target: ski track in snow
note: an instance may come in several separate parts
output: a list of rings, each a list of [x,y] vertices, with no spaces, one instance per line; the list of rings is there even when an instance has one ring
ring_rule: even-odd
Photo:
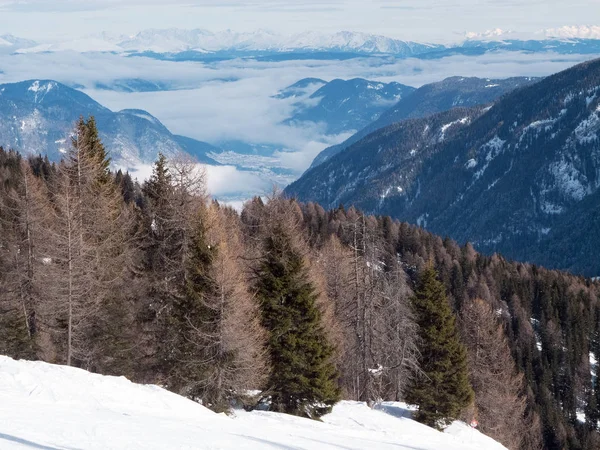
[[[387,402],[378,406],[377,410],[370,409],[364,403],[345,401],[340,403],[320,422],[287,415],[261,411],[236,411],[234,418],[214,413],[200,405],[156,386],[135,384],[122,377],[111,377],[91,374],[83,370],[37,362],[16,361],[0,355],[0,449],[84,450],[221,449],[379,449],[424,450],[500,450],[504,447],[461,422],[455,422],[443,434],[410,419],[410,410],[402,403]]]

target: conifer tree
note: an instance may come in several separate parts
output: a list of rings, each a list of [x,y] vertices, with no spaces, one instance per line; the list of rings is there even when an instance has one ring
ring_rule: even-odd
[[[260,324],[259,312],[254,298],[250,295],[237,259],[240,245],[235,216],[213,203],[209,208],[203,209],[197,218],[191,240],[189,252],[185,294],[173,304],[172,326],[178,337],[173,353],[173,381],[179,391],[193,398],[201,399],[204,405],[218,412],[225,411],[248,390],[261,389],[265,377],[267,364],[265,356],[265,333]]]
[[[124,278],[128,268],[129,248],[126,238],[130,217],[108,169],[109,160],[97,135],[94,121],[90,119],[87,123],[81,120],[77,126],[67,158],[60,164],[54,193],[54,217],[48,231],[48,248],[45,256],[51,263],[43,266],[46,279],[47,309],[45,313],[51,320],[55,329],[61,329],[65,333],[55,333],[57,352],[66,356],[63,360],[68,365],[76,365],[95,370],[103,366],[104,362],[117,358],[113,351],[105,346],[106,341],[97,338],[113,326],[111,317],[123,317],[122,300],[117,293],[122,293]],[[107,303],[117,302],[117,307],[106,309]]]
[[[407,402],[419,406],[415,419],[431,427],[441,428],[457,418],[463,409],[471,403],[474,395],[468,379],[467,356],[466,348],[460,341],[453,314],[447,300],[444,286],[437,278],[436,270],[430,264],[421,275],[413,300],[421,341],[420,365],[423,375],[414,379],[409,387],[406,397]]]
[[[91,115],[87,121],[80,117],[75,127],[75,132],[72,138],[72,144],[73,148],[77,149],[79,153],[83,153],[98,165],[98,171],[97,175],[99,180],[103,183],[107,183],[111,179],[110,168],[110,159],[107,154],[106,150],[99,136],[95,118]]]
[[[475,394],[475,407],[480,430],[511,449],[520,449],[528,437],[528,433],[539,431],[534,429],[531,418],[526,413],[526,398],[523,394],[523,375],[517,372],[503,328],[491,306],[480,299],[463,304],[459,324],[468,350],[469,368],[469,375]]]
[[[315,418],[327,413],[339,398],[339,389],[337,383],[338,374],[331,360],[334,349],[327,340],[322,324],[322,314],[317,305],[318,294],[309,277],[302,254],[293,245],[292,238],[281,224],[275,224],[270,234],[265,238],[263,258],[258,269],[258,279],[256,285],[257,296],[261,306],[263,321],[263,325],[269,333],[268,346],[272,371],[268,383],[272,399],[271,409],[275,411]]]

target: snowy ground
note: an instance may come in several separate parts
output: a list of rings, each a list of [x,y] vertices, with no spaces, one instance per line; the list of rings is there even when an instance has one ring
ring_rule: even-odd
[[[38,362],[23,362],[0,356],[0,449],[40,449],[44,450],[115,449],[139,450],[162,449],[261,449],[268,448],[291,449],[337,449],[497,450],[505,449],[496,442],[457,421],[444,434],[410,420],[408,410],[400,403],[384,403],[375,411],[360,402],[342,402],[320,422],[267,412],[237,412],[235,418],[215,414],[200,405],[155,386],[136,385],[123,378],[94,375],[81,370]]]

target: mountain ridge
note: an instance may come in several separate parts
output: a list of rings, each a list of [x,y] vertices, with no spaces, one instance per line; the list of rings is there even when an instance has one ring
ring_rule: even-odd
[[[531,77],[515,77],[503,79],[497,79],[453,76],[437,82],[424,85],[400,99],[398,103],[381,114],[378,119],[370,123],[342,143],[324,149],[313,161],[310,167],[313,168],[375,131],[406,119],[419,118],[460,106],[465,107],[491,103],[506,93],[531,83],[538,79]]]
[[[130,36],[114,35],[103,33],[72,40],[40,43],[8,36],[4,40],[13,44],[5,47],[19,53],[58,52],[63,51],[133,53],[146,52],[160,54],[180,54],[191,52],[208,55],[228,52],[251,53],[269,52],[278,53],[311,52],[330,52],[353,53],[360,55],[393,55],[397,57],[441,57],[453,54],[475,54],[498,50],[536,52],[552,51],[561,54],[584,53],[600,53],[600,35],[593,30],[583,31],[556,30],[537,36],[522,36],[517,33],[471,33],[456,42],[445,44],[409,41],[376,34],[352,31],[324,32],[307,31],[289,35],[280,34],[266,30],[258,30],[251,32],[237,32],[230,30],[214,32],[203,29],[147,29]]]
[[[415,88],[395,82],[386,83],[357,78],[347,80],[335,79],[321,85],[313,79],[304,79],[285,89],[276,97],[283,98],[287,96],[304,94],[306,98],[302,98],[294,104],[295,108],[294,114],[282,123],[290,125],[299,124],[303,122],[324,123],[326,134],[337,134],[357,130],[378,119],[387,109],[391,105],[413,92]],[[312,93],[306,90],[311,87],[319,87]]]
[[[597,234],[579,233],[579,241],[567,231],[587,217],[595,222],[585,224],[589,231],[599,225],[600,187],[600,58],[576,66],[508,94],[480,115],[474,115],[465,126],[456,126],[455,132],[436,142],[429,142],[417,132],[442,122],[445,112],[414,121],[406,121],[372,133],[322,164],[313,168],[286,189],[286,193],[327,206],[336,206],[336,202],[354,205],[366,211],[389,215],[421,225],[438,234],[447,235],[460,241],[472,241],[480,251],[488,253],[499,251],[508,257],[535,262],[592,276],[600,274],[600,261],[588,250],[598,242]],[[416,145],[415,157],[419,167],[399,163],[410,156],[411,145]],[[549,253],[549,248],[571,248],[571,255],[586,256],[581,258]],[[459,119],[447,117],[448,124]]]
[[[114,112],[103,106],[84,93],[52,80],[27,80],[19,83],[0,84],[0,145],[30,154],[45,154],[52,160],[58,161],[66,151],[70,134],[77,119],[82,116],[94,116],[98,124],[100,136],[110,153],[114,163],[127,168],[142,163],[150,163],[154,161],[158,153],[172,154],[181,151],[188,152],[197,157],[199,161],[216,165],[220,165],[205,154],[219,149],[215,147],[192,139],[175,136],[155,117],[146,111],[131,109]]]

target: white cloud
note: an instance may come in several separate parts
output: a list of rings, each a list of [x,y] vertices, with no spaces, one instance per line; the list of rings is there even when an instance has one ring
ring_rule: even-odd
[[[393,81],[415,86],[437,81],[455,75],[500,78],[523,75],[530,76],[543,76],[560,71],[593,56],[544,54],[492,53],[476,57],[456,56],[435,60],[368,58],[343,61],[305,61],[263,62],[248,60],[234,60],[211,64],[159,61],[147,58],[130,58],[108,54],[82,54],[67,52],[51,54],[0,55],[1,83],[33,78],[49,79],[87,86],[86,92],[102,104],[114,110],[132,108],[145,109],[163,122],[172,132],[212,143],[235,140],[257,143],[272,144],[281,150],[276,154],[283,166],[300,173],[307,168],[315,155],[322,149],[343,140],[344,136],[323,136],[323,129],[317,126],[291,127],[280,124],[291,114],[293,99],[282,100],[271,98],[279,90],[305,77],[315,77],[324,79],[360,77],[388,82]],[[138,78],[167,82],[181,89],[161,92],[125,93],[92,89],[96,82],[106,83],[123,78]]]
[[[563,38],[575,38],[596,39],[600,39],[600,26],[594,26],[580,25],[578,26],[564,26],[559,28],[555,28],[543,30],[543,34],[548,37]]]
[[[228,199],[242,197],[246,198],[250,195],[263,195],[269,192],[272,186],[266,181],[254,173],[240,170],[233,166],[222,166],[198,165],[205,170],[207,179],[207,189],[212,197]],[[152,174],[153,166],[149,164],[145,164],[130,168],[120,168],[129,171],[133,179],[137,179],[140,183],[150,178]]]
[[[129,35],[146,28],[208,28],[214,31],[229,29],[240,31],[252,31],[258,28],[265,28],[280,32],[293,33],[311,30],[328,32],[346,30],[371,32],[409,40],[442,41],[455,39],[457,33],[463,34],[464,30],[509,29],[532,33],[542,29],[585,23],[592,17],[600,16],[600,3],[588,0],[445,0],[409,0],[400,2],[387,0],[328,0],[324,1],[308,0],[295,1],[283,0],[232,0],[228,1],[204,0],[173,0],[166,2],[159,0],[47,0],[12,1],[0,0],[0,12],[3,32],[26,33],[29,38],[60,38],[86,35],[107,31]]]

